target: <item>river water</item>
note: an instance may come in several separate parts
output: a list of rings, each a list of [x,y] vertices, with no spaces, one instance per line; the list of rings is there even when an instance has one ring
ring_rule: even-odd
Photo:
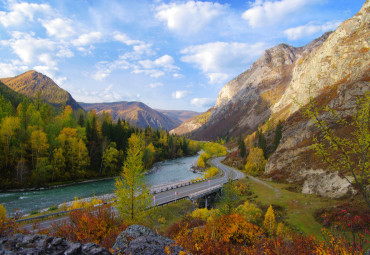
[[[45,190],[24,192],[6,193],[0,193],[0,203],[4,205],[10,215],[15,209],[19,209],[23,214],[57,205],[65,202],[72,201],[76,196],[80,198],[109,194],[114,192],[115,180],[103,180],[105,181],[100,181],[73,185]],[[190,180],[202,175],[189,170],[194,163],[195,165],[199,155],[186,157],[156,163],[151,170],[151,174],[146,175],[146,183],[151,186],[154,185]]]

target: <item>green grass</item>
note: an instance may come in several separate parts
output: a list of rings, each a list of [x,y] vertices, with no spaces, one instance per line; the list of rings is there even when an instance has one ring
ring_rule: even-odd
[[[281,191],[281,196],[277,197],[275,191],[263,185],[250,180],[248,180],[252,192],[257,196],[254,200],[263,206],[278,205],[284,208],[285,222],[294,229],[305,234],[314,235],[319,239],[321,239],[321,233],[322,225],[315,220],[314,215],[315,211],[321,208],[331,207],[340,203],[340,201],[330,199],[311,194],[305,194],[292,192],[285,189],[290,185],[270,182],[266,182]]]
[[[188,200],[181,200],[179,201],[174,203],[159,207],[153,210],[152,216],[152,220],[153,224],[152,228],[157,230],[160,233],[165,233],[168,228],[174,223],[178,221],[184,216],[189,213],[193,212],[193,203]]]

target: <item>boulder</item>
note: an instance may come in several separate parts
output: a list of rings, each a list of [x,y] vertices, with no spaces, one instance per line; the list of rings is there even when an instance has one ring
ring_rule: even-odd
[[[144,226],[138,225],[133,225],[129,227],[118,236],[114,245],[112,249],[114,254],[131,254],[154,255],[159,255],[166,254],[165,250],[169,248],[170,254],[179,254],[179,252],[183,250],[180,246],[176,245],[174,241],[168,238],[162,236],[156,233],[152,230]]]
[[[83,244],[70,242],[63,238],[52,237],[45,235],[37,235],[39,234],[32,235],[16,234],[11,237],[6,237],[0,238],[0,255],[6,254],[9,255],[17,254],[22,255],[30,254],[37,255],[47,254],[54,255],[60,254],[69,255],[79,254],[88,255],[107,255],[111,254],[108,250],[96,244],[91,243]]]

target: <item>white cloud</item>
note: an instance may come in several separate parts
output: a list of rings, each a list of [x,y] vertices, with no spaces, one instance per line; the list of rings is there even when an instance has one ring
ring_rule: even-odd
[[[128,45],[143,44],[143,42],[139,40],[134,40],[130,38],[130,37],[125,34],[118,31],[116,31],[113,33],[113,37],[115,40],[125,44]]]
[[[9,6],[9,12],[0,11],[0,22],[3,26],[7,27],[12,26],[18,26],[22,24],[27,20],[32,21],[34,20],[34,15],[37,13],[47,13],[45,14],[51,13],[51,9],[49,5],[47,4],[40,4],[21,2],[23,3],[11,3]]]
[[[169,71],[176,70],[180,69],[178,67],[174,65],[174,60],[171,56],[167,55],[165,55],[163,56],[158,58],[153,61],[149,60],[143,60],[138,62],[143,66],[141,67],[143,67],[147,69],[158,68],[162,68]]]
[[[72,42],[74,46],[84,46],[93,44],[99,41],[102,37],[102,33],[100,32],[92,32],[84,34],[81,35],[76,39]]]
[[[342,23],[339,21],[331,21],[324,24],[319,25],[311,24],[304,25],[292,28],[290,28],[284,31],[289,40],[296,40],[305,37],[311,36],[319,33],[321,34],[328,31],[334,30]]]
[[[183,62],[192,63],[204,73],[209,79],[209,83],[221,83],[244,70],[263,53],[264,49],[268,46],[264,43],[260,43],[252,44],[232,42],[214,42],[200,45],[187,47],[180,52],[185,55],[181,59]]]
[[[172,97],[176,99],[180,99],[183,98],[189,94],[191,93],[188,91],[183,90],[181,91],[176,91],[172,93]]]
[[[91,103],[104,102],[112,102],[121,101],[124,99],[122,95],[116,92],[116,90],[113,85],[110,85],[106,87],[101,91],[95,91],[83,89],[77,89],[77,90],[72,87],[71,90],[73,93],[73,97],[77,99],[78,101],[83,102]]]
[[[205,108],[209,108],[213,106],[214,106],[214,105],[216,101],[215,99],[209,98],[193,98],[190,102],[190,104],[194,105],[198,107]]]
[[[175,78],[182,78],[185,76],[183,75],[178,73],[174,73],[173,76]]]
[[[22,72],[24,72],[28,70],[29,69],[28,66],[23,65],[19,65],[12,63],[1,63],[0,61],[0,77],[12,77]]]
[[[26,64],[30,64],[36,61],[39,61],[45,64],[55,64],[52,58],[49,54],[57,48],[56,43],[48,39],[34,38],[32,34],[23,33],[19,32],[14,32],[12,35],[13,38],[7,41],[2,41],[2,44],[6,45],[11,47],[14,53]]]
[[[165,22],[169,29],[184,34],[190,34],[195,33],[199,31],[213,20],[223,14],[225,10],[226,6],[218,3],[195,1],[189,1],[185,3],[177,3],[163,4],[156,8],[157,12],[155,16],[158,20]]]
[[[153,78],[158,78],[166,74],[162,71],[153,69],[147,70],[138,69],[134,69],[131,73],[136,74],[143,74],[148,75]]]
[[[75,29],[73,28],[72,21],[68,19],[64,18],[55,18],[57,19],[47,20],[43,20],[42,22],[42,26],[44,26],[46,30],[48,35],[53,36],[57,38],[62,38],[62,39],[71,37],[72,36],[76,33]]]
[[[254,28],[274,24],[279,24],[286,16],[291,14],[300,9],[306,5],[311,4],[319,0],[292,0],[270,1],[256,0],[250,9],[246,10],[242,15],[242,18],[248,21],[249,25]]]
[[[148,85],[152,88],[160,87],[163,86],[163,83],[159,82],[155,82],[157,83],[152,83]]]

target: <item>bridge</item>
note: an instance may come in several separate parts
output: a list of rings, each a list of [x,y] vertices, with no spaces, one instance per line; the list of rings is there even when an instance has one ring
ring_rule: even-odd
[[[174,202],[183,199],[188,199],[194,202],[197,198],[206,197],[205,203],[207,207],[207,196],[221,190],[224,184],[228,182],[229,178],[233,180],[244,178],[246,174],[222,164],[221,161],[225,158],[223,157],[211,159],[212,164],[219,169],[220,174],[213,178],[197,182],[192,182],[188,181],[165,185],[158,185],[151,188],[151,193],[153,194],[152,203],[153,206],[160,206]],[[44,229],[49,228],[52,223],[63,221],[68,219],[68,216],[64,216],[56,219],[51,219],[38,223],[38,229]],[[69,213],[70,211],[60,212],[22,220],[18,220],[18,222],[31,221],[44,218],[49,218],[55,216],[60,216]],[[26,224],[23,229],[32,230],[34,224]],[[112,208],[116,213],[116,208]]]

